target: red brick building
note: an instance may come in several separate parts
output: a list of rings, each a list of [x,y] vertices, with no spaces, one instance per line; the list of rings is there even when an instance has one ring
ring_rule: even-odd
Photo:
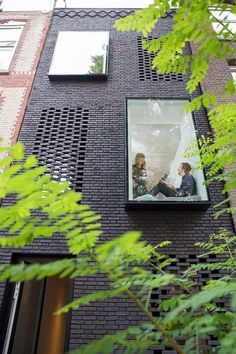
[[[51,11],[4,11],[4,1],[2,4],[2,12],[0,12],[0,43],[1,41],[0,55],[0,135],[3,139],[3,142],[5,146],[15,142],[18,136],[23,119],[25,110],[39,61],[41,53],[51,21]]]

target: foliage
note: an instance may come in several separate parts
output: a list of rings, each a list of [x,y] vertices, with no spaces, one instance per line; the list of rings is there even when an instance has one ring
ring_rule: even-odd
[[[9,234],[0,240],[2,246],[22,247],[38,237],[56,237],[59,233],[64,235],[69,252],[77,256],[45,264],[18,264],[14,265],[0,264],[0,280],[8,279],[13,282],[26,281],[57,275],[61,277],[87,277],[102,274],[107,280],[106,288],[76,299],[59,310],[56,314],[64,313],[95,301],[104,301],[109,298],[126,297],[130,298],[147,318],[146,322],[104,337],[97,341],[75,351],[75,353],[111,353],[115,350],[124,353],[145,353],[147,349],[159,345],[167,345],[172,347],[179,353],[200,353],[205,343],[206,336],[214,336],[219,342],[219,353],[232,354],[232,349],[236,344],[235,334],[236,312],[236,287],[235,272],[236,266],[235,235],[228,234],[224,229],[217,235],[211,235],[209,243],[197,243],[203,253],[198,257],[205,257],[212,253],[224,258],[211,263],[199,263],[191,266],[178,275],[169,272],[168,267],[176,260],[164,256],[161,251],[169,242],[164,242],[154,247],[140,240],[140,232],[128,232],[118,238],[102,243],[98,242],[101,232],[99,218],[87,205],[81,204],[81,194],[71,191],[68,184],[53,181],[49,175],[45,173],[45,168],[38,167],[36,158],[31,156],[24,160],[23,145],[18,143],[13,147],[7,149],[8,155],[1,165],[12,163],[10,167],[3,172],[0,179],[1,196],[6,198],[14,196],[15,204],[9,206],[7,202],[0,210],[1,229]],[[159,299],[156,304],[157,309],[167,316],[155,317],[150,309],[151,292],[155,289],[165,289],[168,295],[168,299]],[[199,272],[217,270],[225,272],[219,279],[208,281],[200,290],[195,279]],[[228,309],[217,306],[218,301],[227,297],[229,301]],[[185,344],[180,346],[179,339],[185,338]],[[174,295],[170,294],[174,288]]]
[[[198,154],[198,147],[200,147],[201,154],[201,158],[198,162],[198,169],[203,165],[212,167],[206,172],[208,178],[207,184],[211,184],[214,180],[221,182],[226,182],[223,186],[222,192],[225,193],[231,192],[230,196],[221,203],[216,205],[215,207],[220,207],[224,203],[236,197],[235,189],[236,185],[236,167],[235,163],[236,159],[236,103],[225,103],[211,110],[209,114],[209,121],[215,134],[210,133],[206,136],[201,136],[198,140],[198,144],[193,144],[186,154],[187,157]],[[216,218],[225,211],[236,213],[236,208],[232,206],[231,208],[221,208],[216,214]]]
[[[230,29],[229,24],[224,22],[223,27],[218,34],[212,30],[212,25],[215,21],[221,27],[222,23],[209,8],[222,12],[228,9],[233,13],[236,13],[236,5],[230,5],[221,1],[211,0],[206,1],[200,0],[192,2],[188,1],[168,0],[154,0],[153,4],[144,9],[137,11],[134,15],[130,15],[115,22],[115,27],[121,31],[134,30],[141,32],[145,38],[154,28],[159,19],[166,13],[175,7],[175,13],[173,19],[173,29],[168,33],[152,40],[144,40],[142,45],[150,52],[155,52],[156,56],[152,64],[152,68],[157,68],[159,73],[174,72],[186,74],[189,68],[191,76],[186,88],[192,93],[204,77],[209,67],[209,63],[213,56],[222,61],[227,55],[231,57],[235,50],[231,47],[229,42],[219,40],[218,35],[222,36],[226,39],[231,39],[235,35]],[[184,53],[185,44],[189,42],[198,45],[196,52],[190,56]],[[227,14],[225,19],[226,21],[228,17]]]
[[[195,90],[206,75],[213,57],[220,61],[233,58],[235,51],[236,33],[232,31],[228,20],[231,14],[236,14],[236,5],[234,1],[199,0],[195,1],[161,0],[154,0],[152,4],[148,7],[117,21],[114,26],[119,30],[126,31],[133,30],[143,33],[143,45],[149,53],[155,53],[155,57],[152,62],[152,68],[161,73],[190,73],[190,77],[187,83],[187,90],[191,93]],[[236,168],[235,164],[236,154],[235,138],[236,126],[236,105],[232,103],[226,103],[218,102],[215,93],[206,91],[200,96],[194,99],[186,106],[186,110],[198,110],[202,105],[208,108],[213,108],[209,114],[209,120],[214,133],[199,138],[200,156],[199,166],[208,168],[209,184],[214,179],[226,183],[222,193],[233,191],[236,185]],[[154,29],[156,24],[166,12],[170,12],[175,7],[173,18],[173,29],[168,33],[153,39],[148,38],[148,34]],[[235,85],[232,79],[227,81],[222,89],[223,101],[229,96],[235,95]],[[185,47],[189,41],[193,45],[194,50],[191,56],[185,53]],[[198,156],[199,152],[195,145],[186,156]],[[235,213],[235,209],[225,207],[220,210],[216,217],[225,211]],[[235,197],[235,192],[224,201],[226,202]],[[215,23],[216,33],[211,27]]]
[[[9,154],[0,164],[1,169],[7,166],[0,178],[0,197],[14,199],[14,205],[3,204],[0,210],[0,228],[6,236],[0,238],[0,246],[5,247],[22,247],[32,242],[39,237],[55,237],[64,235],[68,251],[76,256],[47,264],[36,264],[0,265],[0,280],[25,281],[53,276],[86,277],[102,274],[107,280],[107,288],[74,300],[58,311],[58,315],[95,301],[103,301],[109,298],[123,297],[130,298],[147,318],[147,322],[104,337],[97,341],[77,350],[76,353],[111,353],[115,350],[124,353],[144,353],[149,347],[169,345],[179,353],[199,353],[205,351],[206,340],[210,335],[218,341],[217,352],[227,354],[235,353],[236,343],[236,286],[235,273],[236,265],[235,236],[222,229],[218,235],[211,235],[208,243],[198,242],[197,246],[202,250],[199,259],[212,255],[217,256],[211,263],[200,262],[187,268],[177,275],[169,272],[168,268],[175,260],[164,256],[161,251],[168,241],[154,247],[141,241],[139,232],[128,232],[117,238],[101,244],[99,237],[101,233],[100,217],[93,212],[90,207],[82,203],[81,194],[71,191],[68,183],[53,181],[44,167],[37,167],[37,161],[33,155],[24,160],[23,146],[18,142],[14,147],[0,150]],[[233,51],[228,42],[220,42],[215,33],[211,30],[212,22],[216,20],[209,11],[209,6],[214,6],[221,11],[226,10],[226,6],[230,6],[231,12],[236,13],[235,5],[225,1],[160,1],[156,0],[146,9],[138,11],[133,15],[116,22],[116,27],[123,30],[139,30],[146,37],[164,13],[170,11],[170,6],[177,7],[172,31],[166,35],[152,41],[143,41],[148,51],[154,51],[157,55],[152,65],[161,73],[168,71],[186,73],[189,69],[191,73],[187,87],[192,93],[206,74],[212,55],[221,61],[225,55],[231,56]],[[216,136],[201,137],[199,141],[201,149],[201,164],[210,167],[208,174],[210,183],[213,179],[227,182],[224,191],[230,191],[236,186],[235,171],[232,167],[235,156],[235,105],[230,102],[213,109],[209,116]],[[214,93],[205,93],[190,103],[188,109],[199,109],[201,104],[207,107],[218,104]],[[165,289],[168,295],[167,299],[159,299],[155,307],[166,316],[155,317],[150,309],[151,292],[155,289]],[[200,288],[196,280],[201,272],[219,271],[219,279],[208,281]],[[183,52],[187,40],[197,45],[195,53],[190,57]],[[226,38],[231,39],[233,35],[226,24],[220,33]],[[225,87],[226,94],[234,94],[235,86],[230,80]],[[223,307],[219,306],[221,300],[227,302],[228,306]],[[189,154],[194,154],[197,147],[193,147]],[[227,164],[229,169],[219,172]],[[179,344],[184,338],[184,344]]]
[[[32,242],[36,237],[51,237],[54,233],[59,233],[66,236],[72,254],[78,254],[86,248],[89,249],[101,233],[100,229],[99,217],[95,213],[91,211],[89,206],[80,204],[81,197],[81,193],[75,193],[69,189],[69,184],[66,182],[57,183],[51,179],[50,175],[45,173],[47,167],[36,167],[37,160],[34,156],[30,156],[24,161],[24,150],[22,143],[18,143],[12,148],[0,148],[0,152],[10,154],[0,162],[0,168],[5,166],[11,164],[0,176],[0,198],[4,198],[8,195],[14,194],[15,198],[15,203],[0,209],[0,229],[9,234],[9,236],[0,237],[0,246],[21,247]],[[79,244],[74,241],[78,235],[83,235]],[[79,218],[75,219],[74,215],[79,213]]]

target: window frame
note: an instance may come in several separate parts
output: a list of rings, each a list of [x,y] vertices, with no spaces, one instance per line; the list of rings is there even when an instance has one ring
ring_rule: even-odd
[[[235,66],[231,65],[229,65],[229,69],[233,80],[236,85],[236,64]]]
[[[231,11],[227,10],[223,12],[222,12],[213,8],[210,8],[210,11],[213,16],[223,23],[223,25],[227,25],[234,24],[235,30],[235,36],[236,34],[236,15],[229,12]],[[216,34],[218,39],[222,41],[230,41],[233,37],[233,36],[229,34],[226,38],[223,34],[219,34],[220,31],[221,33],[222,28],[219,29],[215,27],[216,25],[220,26],[222,25],[218,22],[213,20],[212,23],[212,28],[213,30]],[[233,16],[233,18],[230,18],[230,16]],[[225,17],[220,17],[223,16]]]
[[[7,40],[7,39],[3,41],[0,40],[0,52],[1,54],[1,42],[6,42],[6,46],[5,47],[3,46],[2,48],[6,48],[6,51],[8,48],[12,48],[12,52],[8,62],[7,68],[1,68],[1,65],[0,68],[0,74],[7,74],[11,71],[10,70],[15,53],[25,25],[26,23],[25,21],[15,20],[8,20],[10,21],[6,21],[6,23],[0,24],[0,30],[5,28],[5,29],[9,28],[10,29],[19,29],[19,33],[16,39],[15,40],[9,39],[11,40]],[[11,43],[9,42],[14,42],[14,46],[10,45],[7,46],[7,43]]]
[[[204,210],[208,209],[211,204],[211,200],[208,186],[205,186],[206,190],[207,200],[191,201],[178,201],[180,200],[175,201],[171,200],[172,201],[138,201],[129,199],[129,135],[128,102],[132,100],[161,100],[165,101],[172,100],[185,100],[190,102],[190,99],[187,97],[177,97],[179,98],[171,97],[156,97],[151,96],[147,97],[126,97],[125,106],[125,163],[125,176],[124,174],[125,182],[125,209],[128,210],[166,210]],[[194,126],[196,138],[198,139],[199,135],[196,125],[196,121],[195,117],[194,112],[191,112],[192,120]],[[205,169],[202,169],[204,180],[206,180],[206,173]]]
[[[93,79],[100,80],[107,80],[108,74],[109,51],[110,32],[108,31],[58,31],[56,40],[52,56],[48,73],[48,77],[50,81],[55,80],[73,80],[84,79],[89,80]],[[102,33],[106,34],[106,47],[104,50],[104,55],[103,57],[105,62],[104,65],[104,69],[105,69],[104,73],[99,74],[93,73],[79,73],[79,72],[72,74],[63,73],[62,69],[61,72],[62,73],[56,72],[54,66],[58,65],[56,63],[55,65],[56,59],[55,59],[61,52],[61,48],[60,48],[62,41],[63,40],[58,37],[60,37],[60,33],[76,33],[76,32],[81,34],[82,33]]]

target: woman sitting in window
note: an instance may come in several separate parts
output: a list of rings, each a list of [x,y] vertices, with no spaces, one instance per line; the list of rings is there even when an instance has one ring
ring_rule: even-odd
[[[137,153],[135,157],[135,160],[133,165],[132,166],[132,170],[133,190],[133,197],[134,199],[140,196],[144,195],[148,193],[146,186],[147,174],[146,168],[145,155],[142,153]]]

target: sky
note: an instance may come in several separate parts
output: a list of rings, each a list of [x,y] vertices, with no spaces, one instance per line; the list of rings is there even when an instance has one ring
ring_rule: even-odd
[[[153,2],[153,0],[66,0],[67,7],[80,7],[87,8],[104,8],[102,7],[109,8],[137,8],[146,7],[148,4]],[[58,0],[58,6],[64,7],[64,0]]]
[[[66,0],[66,4],[68,8],[78,7],[79,8],[139,8],[146,7],[154,0]],[[52,10],[53,6],[54,0],[3,0],[2,7],[4,11],[32,11],[36,10],[47,11]],[[57,4],[56,7],[65,7],[65,0],[57,0]]]
[[[66,8],[140,8],[147,7],[149,4],[154,2],[154,0],[56,0],[56,7],[60,7],[64,8],[66,3]],[[3,0],[1,7],[4,11],[30,11],[39,10],[47,12],[53,9],[54,0]],[[236,14],[231,14],[228,19],[229,20],[233,21],[232,30],[235,31],[236,23]],[[213,13],[222,20],[224,20],[224,16],[229,15],[225,12],[220,15],[216,12]]]

